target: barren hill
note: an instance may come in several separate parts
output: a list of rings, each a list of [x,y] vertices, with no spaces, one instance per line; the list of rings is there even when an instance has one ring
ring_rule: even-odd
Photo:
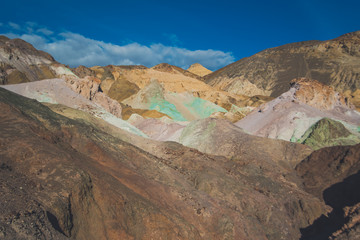
[[[29,43],[20,39],[10,39],[4,36],[0,36],[0,84],[11,84],[29,82],[45,79],[60,77],[62,75],[74,75],[71,71],[62,64],[58,63],[50,54],[36,49]]]
[[[290,80],[300,77],[305,77],[315,79],[327,85],[333,86],[337,91],[342,92],[349,90],[353,92],[360,88],[360,31],[344,34],[336,39],[325,41],[308,41],[289,44],[265,50],[250,57],[244,58],[221,69],[207,76],[205,81],[209,84],[218,88],[232,93],[250,95],[254,95],[258,94],[276,97],[288,90]]]

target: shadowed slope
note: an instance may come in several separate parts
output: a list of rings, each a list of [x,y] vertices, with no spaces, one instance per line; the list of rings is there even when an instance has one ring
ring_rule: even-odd
[[[359,232],[360,228],[360,216],[359,212],[360,206],[360,196],[359,192],[360,182],[360,144],[353,146],[340,146],[324,148],[314,152],[297,166],[296,170],[298,174],[303,180],[304,187],[306,191],[315,195],[324,200],[326,204],[333,208],[331,212],[326,216],[324,215],[315,221],[314,224],[302,230],[303,235],[301,239],[328,239],[331,235],[333,239],[358,239],[360,236]]]

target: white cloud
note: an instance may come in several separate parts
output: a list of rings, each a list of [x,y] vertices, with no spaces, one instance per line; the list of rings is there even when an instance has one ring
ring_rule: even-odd
[[[47,41],[41,36],[33,34],[25,34],[18,36],[14,35],[18,38],[20,38],[30,43],[36,47],[37,48],[41,50],[42,50],[41,48],[45,47],[47,45]],[[9,35],[7,37],[14,38],[13,36]]]
[[[20,30],[21,29],[20,25],[17,24],[12,22],[9,22],[8,24],[12,29],[16,30]]]
[[[48,52],[58,61],[73,67],[80,65],[91,66],[98,65],[103,66],[111,64],[116,65],[143,65],[150,67],[164,62],[184,68],[186,68],[193,63],[197,62],[213,70],[217,69],[233,62],[234,58],[231,53],[214,50],[190,50],[183,48],[168,46],[159,43],[148,46],[137,43],[133,43],[122,45],[117,45],[88,38],[82,35],[70,32],[65,32],[54,35],[53,32],[43,27],[36,29],[36,23],[33,29],[25,34],[17,34],[12,32],[5,35],[12,38],[17,37],[22,39],[32,44],[39,49]]]
[[[36,32],[38,32],[48,36],[53,34],[54,32],[46,28],[40,28],[39,30],[38,28]]]

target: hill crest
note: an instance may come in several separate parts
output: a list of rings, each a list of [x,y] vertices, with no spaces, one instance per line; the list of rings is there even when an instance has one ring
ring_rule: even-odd
[[[201,77],[203,77],[211,73],[212,73],[212,71],[206,68],[200,64],[199,63],[195,63],[193,64],[186,70]]]

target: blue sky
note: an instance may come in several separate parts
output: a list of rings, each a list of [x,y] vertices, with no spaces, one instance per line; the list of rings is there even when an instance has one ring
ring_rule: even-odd
[[[288,43],[309,40],[325,40],[334,38],[349,32],[360,30],[360,1],[351,0],[333,1],[299,1],[229,1],[225,0],[189,1],[142,1],[138,0],[126,1],[71,1],[67,0],[57,1],[42,1],[38,0],[26,1],[5,1],[1,4],[0,25],[0,34],[5,34],[11,37],[20,37],[37,47],[50,53],[60,62],[74,66],[78,65],[141,64],[150,67],[163,61],[185,68],[196,61],[211,69],[215,70],[241,58],[250,56],[264,49],[278,46]]]

